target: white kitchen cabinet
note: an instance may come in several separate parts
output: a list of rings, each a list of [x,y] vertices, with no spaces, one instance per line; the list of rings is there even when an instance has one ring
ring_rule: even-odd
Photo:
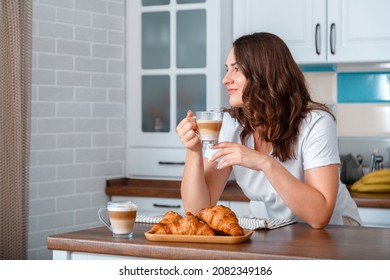
[[[388,15],[390,8],[390,1],[386,0],[328,0],[328,31],[331,44],[328,44],[328,62],[379,62],[390,61],[390,18]]]
[[[257,32],[268,32],[276,34],[284,40],[288,45],[296,61],[300,63],[318,63],[326,61],[326,0],[276,0],[272,1],[264,0],[233,0],[233,22],[233,37],[236,38],[242,35]]]
[[[227,98],[221,81],[224,74],[224,62],[231,46],[232,37],[230,25],[226,22],[231,18],[232,1],[210,0],[173,0],[169,1],[159,0],[127,1],[127,103],[127,143],[128,147],[127,158],[127,176],[134,177],[181,178],[185,153],[176,131],[177,124],[185,117],[188,110],[219,110],[227,105]]]
[[[183,171],[185,154],[185,150],[182,148],[146,148],[142,147],[130,148],[128,150],[128,176],[132,178],[151,178],[168,179],[181,178]]]
[[[103,254],[89,253],[83,252],[71,251],[53,250],[53,255],[52,259],[55,260],[105,260],[103,261],[112,260],[147,260],[147,258],[129,257],[130,256],[111,255]]]
[[[390,209],[386,208],[366,208],[360,207],[358,208],[360,216],[363,222],[363,226],[372,227],[379,227],[390,228]]]
[[[244,34],[263,31],[274,33],[282,38],[288,45],[296,61],[301,64],[376,62],[390,61],[390,19],[387,15],[390,8],[390,2],[386,0],[278,0],[271,1],[263,0],[234,0],[233,5],[234,17],[233,32],[234,38]]]

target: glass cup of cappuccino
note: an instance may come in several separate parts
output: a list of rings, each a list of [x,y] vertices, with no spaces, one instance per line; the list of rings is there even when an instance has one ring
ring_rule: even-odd
[[[111,201],[107,203],[107,208],[100,208],[98,212],[99,218],[103,224],[111,230],[114,238],[124,238],[131,239],[133,235],[133,229],[136,217],[138,207],[137,203],[130,201],[119,201],[117,202]]]
[[[195,113],[195,119],[197,124],[198,132],[201,142],[206,145],[215,144],[218,142],[219,135],[222,124],[223,114],[222,112],[212,111],[199,111]]]

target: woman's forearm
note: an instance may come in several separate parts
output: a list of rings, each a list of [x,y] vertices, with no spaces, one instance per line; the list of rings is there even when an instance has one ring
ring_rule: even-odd
[[[181,186],[181,195],[184,207],[184,210],[196,214],[201,208],[206,207],[210,205],[210,196],[208,187],[205,180],[203,158],[202,150],[198,151],[191,150],[187,150],[185,163],[182,181]]]

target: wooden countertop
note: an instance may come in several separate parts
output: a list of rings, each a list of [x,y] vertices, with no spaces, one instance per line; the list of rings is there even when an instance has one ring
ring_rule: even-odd
[[[155,197],[176,198],[180,198],[180,181],[168,180],[151,180],[122,178],[118,178],[116,179],[109,179],[106,183],[106,194],[112,196],[136,196]],[[351,192],[352,197],[359,207],[384,208],[390,208],[390,193],[367,193]],[[222,195],[221,200],[236,201],[249,201],[236,183],[235,181],[229,181]]]
[[[241,244],[213,244],[166,242],[153,242],[146,239],[143,233],[150,229],[152,225],[136,223],[132,241],[112,238],[112,234],[106,227],[102,227],[48,236],[47,244],[48,249],[124,256],[144,258],[165,259],[287,259],[361,259],[365,260],[374,259],[390,260],[390,229],[365,227],[329,226],[322,230],[316,230],[305,224],[298,223],[272,230],[258,230],[254,232],[250,239]]]

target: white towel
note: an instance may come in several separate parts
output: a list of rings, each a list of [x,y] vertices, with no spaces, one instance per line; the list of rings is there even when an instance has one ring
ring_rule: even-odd
[[[274,229],[294,223],[296,222],[290,219],[269,219],[247,218],[243,218],[239,217],[238,219],[239,223],[242,228],[251,230],[264,229]],[[141,223],[152,223],[152,224],[160,222],[162,220],[162,216],[151,216],[137,215],[136,220],[136,222]]]
[[[296,222],[290,219],[273,219],[275,218],[269,219],[248,218],[242,218],[238,218],[240,226],[245,229],[253,230],[262,229],[274,229],[285,226],[291,224]]]

